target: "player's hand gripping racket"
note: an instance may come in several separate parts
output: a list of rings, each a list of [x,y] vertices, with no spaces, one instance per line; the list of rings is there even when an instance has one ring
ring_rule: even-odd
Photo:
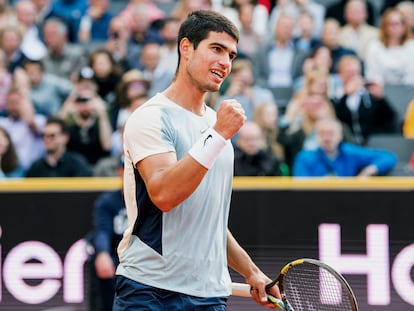
[[[305,258],[296,260],[289,263],[283,267],[278,278],[266,286],[267,290],[277,284],[282,297],[282,301],[268,294],[269,302],[274,303],[279,309],[287,311],[308,311],[312,310],[319,311],[358,311],[357,302],[354,294],[351,288],[343,276],[326,264],[318,260]],[[250,297],[251,285],[239,283],[232,283],[232,296]]]

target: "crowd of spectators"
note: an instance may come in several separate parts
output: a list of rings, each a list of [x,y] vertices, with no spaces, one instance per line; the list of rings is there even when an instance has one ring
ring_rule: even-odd
[[[414,100],[401,121],[385,90],[388,85],[414,86],[414,1],[334,0],[330,1],[308,0],[73,0],[2,0],[0,4],[0,178],[22,177],[117,176],[116,169],[122,156],[122,130],[128,115],[147,99],[165,88],[173,79],[177,64],[177,35],[180,24],[189,12],[198,9],[219,10],[240,28],[240,42],[232,73],[217,93],[207,95],[206,103],[216,109],[224,98],[235,98],[243,105],[249,122],[234,139],[236,175],[291,176],[297,155],[301,152],[301,159],[322,147],[315,126],[322,119],[330,118],[337,121],[341,128],[340,141],[365,149],[372,134],[385,133],[413,138]],[[284,103],[280,98],[282,89],[289,89],[291,93]],[[386,175],[389,171],[377,168],[375,174]]]

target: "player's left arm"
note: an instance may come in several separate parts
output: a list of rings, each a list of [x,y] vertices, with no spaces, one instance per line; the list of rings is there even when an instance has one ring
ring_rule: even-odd
[[[252,287],[252,296],[255,301],[270,308],[275,308],[274,304],[270,304],[268,301],[265,286],[273,281],[261,271],[249,255],[240,245],[229,230],[227,230],[227,252],[228,266],[243,276],[248,284]],[[276,287],[271,288],[269,293],[278,298],[280,298],[280,294],[278,288]]]

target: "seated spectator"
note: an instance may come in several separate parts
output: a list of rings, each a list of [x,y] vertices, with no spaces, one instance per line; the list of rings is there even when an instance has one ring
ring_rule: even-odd
[[[366,84],[361,73],[361,65],[357,57],[350,56],[346,56],[341,59],[338,68],[338,73],[343,83],[343,90],[344,94],[340,99],[335,101],[335,105],[336,114],[339,120],[348,125],[352,132],[356,143],[362,145],[366,143],[370,135],[377,133],[394,133],[398,132],[397,115],[395,111],[384,94],[382,85],[377,83]]]
[[[21,0],[15,3],[15,10],[17,19],[19,23],[21,23],[24,29],[21,45],[20,47],[22,51],[29,59],[40,60],[46,53],[46,47],[43,42],[41,36],[40,29],[36,22],[37,14],[36,7],[32,0]]]
[[[402,12],[404,16],[409,28],[411,29],[411,32],[414,36],[414,2],[409,0],[407,1],[402,1],[398,3],[395,7]]]
[[[371,41],[367,49],[365,67],[365,76],[367,81],[382,84],[404,84],[414,86],[414,63],[412,57],[414,54],[414,41],[412,32],[401,11],[395,8],[390,8],[384,12],[381,21],[379,38],[375,40]]]
[[[139,54],[139,47],[134,51],[133,43],[130,41],[131,35],[131,31],[128,27],[127,22],[117,15],[112,18],[109,26],[108,33],[108,38],[104,44],[104,47],[111,53],[113,57],[116,61],[121,66],[123,71],[131,69],[132,65],[129,61],[133,56],[130,57],[131,54],[135,56]]]
[[[3,25],[0,29],[0,49],[5,52],[6,58],[6,63],[7,69],[10,74],[13,74],[16,68],[22,68],[23,64],[28,58],[22,50],[21,47],[22,42],[24,33],[24,28],[18,22],[13,24],[9,24]]]
[[[98,48],[90,53],[88,65],[92,68],[94,72],[95,80],[98,86],[98,93],[101,98],[106,102],[108,106],[113,106],[115,101],[116,95],[116,85],[120,82],[123,72],[122,68],[118,62],[114,58],[110,51],[104,48]]]
[[[77,42],[84,43],[90,43],[103,42],[108,39],[108,31],[111,19],[113,18],[113,14],[110,10],[109,5],[111,0],[88,0],[89,5],[87,10],[81,18],[79,28],[77,35]]]
[[[117,190],[104,192],[98,196],[93,205],[93,229],[89,238],[93,251],[89,259],[89,280],[89,310],[94,311],[112,311],[112,307],[115,287],[115,271],[119,261],[116,250],[124,232],[128,225],[122,187]],[[123,176],[123,162],[118,162],[117,167],[117,177]]]
[[[233,62],[232,72],[228,79],[228,85],[224,94],[218,98],[214,109],[217,110],[223,100],[233,98],[240,102],[245,111],[247,120],[252,120],[255,107],[260,103],[265,102],[273,103],[276,107],[276,102],[272,93],[271,90],[256,83],[254,76],[253,64],[247,59],[238,59]]]
[[[302,67],[308,53],[294,45],[293,40],[293,30],[296,22],[295,18],[286,14],[281,14],[278,19],[273,31],[274,39],[270,42],[262,46],[253,57],[254,66],[257,83],[263,86],[274,88],[279,87],[291,87],[294,80],[302,74]]]
[[[111,150],[111,142],[112,128],[109,119],[106,104],[98,94],[97,84],[96,84],[93,71],[90,67],[84,67],[77,75],[75,83],[75,91],[65,102],[61,110],[60,115],[68,124],[69,128],[70,138],[68,144],[68,150],[77,152],[83,154],[91,165],[95,165],[98,160],[109,155]]]
[[[51,8],[50,16],[54,18],[58,18],[63,21],[67,28],[67,38],[69,42],[73,43],[77,43],[77,34],[78,34],[81,17],[84,15],[87,10],[88,6],[88,2],[84,0],[53,0]]]
[[[273,154],[278,160],[280,164],[281,175],[285,176],[289,176],[289,167],[283,162],[285,161],[284,148],[277,140],[279,133],[279,116],[278,107],[274,103],[268,102],[263,102],[256,106],[254,112],[253,121],[258,124],[262,131],[264,137],[265,145],[265,149]]]
[[[342,27],[346,23],[344,14],[346,5],[349,0],[338,0],[340,1],[335,1],[328,5],[326,10],[326,14],[325,18],[332,18],[338,21]],[[374,5],[371,1],[365,0],[364,1],[366,2],[367,10],[367,21],[369,25],[375,26],[377,23],[378,15],[377,17],[376,10]],[[389,0],[384,0],[387,1]]]
[[[170,72],[170,73],[174,75],[176,71],[178,63],[178,35],[180,23],[177,19],[171,18],[164,18],[161,23],[159,32],[161,37],[163,41],[160,50],[161,60],[160,60],[162,68],[167,68]]]
[[[45,72],[53,74],[66,79],[71,79],[72,74],[80,70],[86,63],[86,55],[84,50],[81,46],[71,43],[68,39],[68,28],[66,24],[59,19],[55,18],[50,18],[45,21],[43,28],[43,37],[48,50],[47,55],[41,60],[44,64]]]
[[[320,119],[316,125],[316,132],[317,138],[321,146],[315,150],[304,150],[298,153],[295,159],[293,169],[293,176],[298,177],[324,177],[328,176],[349,177],[355,177],[353,176],[363,177],[381,175],[386,175],[396,165],[398,160],[395,154],[387,150],[373,149],[345,142],[343,142],[342,129],[340,122],[334,119]]]
[[[330,50],[332,62],[330,73],[337,73],[338,69],[338,63],[343,56],[347,55],[351,55],[358,56],[355,50],[344,47],[339,41],[340,37],[340,33],[341,27],[339,23],[334,19],[326,19],[323,28],[321,37],[322,45],[326,46]]]
[[[57,117],[49,117],[43,130],[42,136],[45,152],[44,156],[33,162],[27,172],[26,177],[87,177],[92,175],[90,166],[86,158],[82,155],[75,152],[71,152],[67,150],[67,146],[69,139],[69,133],[65,121]]]
[[[148,42],[143,45],[141,53],[139,60],[138,68],[143,74],[144,78],[150,82],[150,88],[148,92],[149,97],[153,96],[157,93],[162,91],[166,89],[172,81],[174,77],[174,72],[171,71],[166,64],[161,62],[161,45],[156,42]]]
[[[273,8],[270,17],[270,27],[273,28],[279,17],[283,14],[288,14],[295,17],[296,20],[302,12],[308,12],[313,16],[314,22],[313,32],[313,36],[317,38],[320,37],[323,24],[325,18],[326,10],[325,6],[318,1],[312,0],[289,0],[285,1],[277,1],[277,5]],[[297,36],[300,30],[297,25],[294,31],[294,35]]]
[[[316,36],[314,32],[314,20],[312,14],[306,11],[302,11],[298,17],[298,34],[294,38],[294,45],[308,52],[312,52],[316,48],[322,45],[322,41],[320,40],[320,36]]]
[[[41,134],[47,118],[43,115],[36,113],[29,96],[18,88],[14,86],[9,91],[7,97],[6,109],[5,110],[6,115],[0,118],[0,126],[7,130],[16,149],[17,155],[24,170],[27,170],[30,165],[43,154],[44,150],[41,138]]]
[[[349,0],[346,5],[344,14],[346,23],[340,30],[340,44],[346,48],[356,51],[359,58],[364,62],[366,59],[366,51],[369,44],[372,40],[378,38],[378,28],[367,23],[367,19],[368,17],[366,0]]]
[[[291,171],[293,162],[298,152],[302,150],[313,150],[319,147],[319,142],[316,137],[315,126],[318,120],[329,117],[330,118],[335,118],[335,111],[333,106],[325,94],[310,93],[298,100],[297,105],[298,114],[297,112],[294,118],[290,119],[289,122],[284,122],[280,129],[278,137],[278,142],[284,147],[285,161]],[[343,125],[344,138],[345,137],[347,141],[352,141],[353,137],[347,125]]]
[[[21,165],[20,165],[16,150],[8,132],[4,128],[0,127],[0,180],[7,178],[13,178],[24,177],[25,172]]]
[[[136,8],[136,5],[144,4],[148,8],[144,10],[149,19],[149,23],[151,24],[159,20],[163,19],[166,15],[164,11],[159,8],[153,0],[148,0],[144,1],[140,0],[129,0],[125,8],[120,12],[118,16],[124,20],[127,24],[130,30],[133,30],[134,26],[134,20],[133,13]],[[112,0],[115,1],[117,0]]]
[[[27,60],[23,66],[24,71],[19,71],[20,75],[19,84],[20,88],[24,87],[29,94],[37,113],[47,115],[45,116],[57,115],[61,108],[62,104],[73,91],[73,86],[71,81],[54,75],[50,73],[45,73],[43,63],[37,60]]]
[[[278,159],[273,154],[273,153],[267,150],[262,131],[259,125],[252,121],[248,121],[240,128],[236,143],[236,148],[234,166],[234,176],[280,176],[281,174]]]

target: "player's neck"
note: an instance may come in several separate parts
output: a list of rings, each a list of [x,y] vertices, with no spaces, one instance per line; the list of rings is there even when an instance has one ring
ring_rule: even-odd
[[[203,115],[205,111],[205,92],[198,90],[194,88],[190,89],[178,81],[174,81],[173,84],[162,93],[171,100],[185,109],[190,111],[198,115]]]

